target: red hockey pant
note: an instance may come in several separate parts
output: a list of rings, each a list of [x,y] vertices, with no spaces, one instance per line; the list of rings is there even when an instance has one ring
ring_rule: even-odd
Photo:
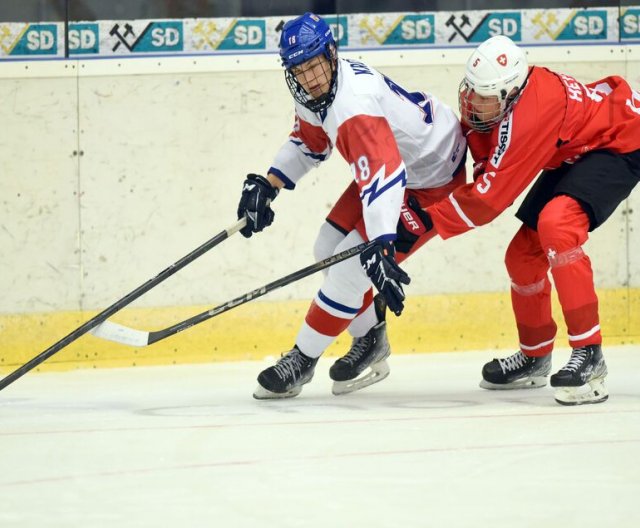
[[[537,232],[523,225],[512,240],[506,252],[505,263],[512,282],[511,292],[512,304],[516,320],[521,350],[528,356],[544,356],[552,351],[557,328],[551,314],[551,285],[548,275],[550,269],[558,295],[569,336],[569,344],[573,348],[590,344],[600,344],[601,340],[598,312],[598,300],[595,292],[591,263],[581,246],[588,240],[589,219],[579,203],[571,197],[563,195],[554,198],[543,208],[539,216]]]

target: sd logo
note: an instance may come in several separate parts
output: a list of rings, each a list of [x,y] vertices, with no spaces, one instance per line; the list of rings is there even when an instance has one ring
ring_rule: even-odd
[[[620,18],[620,35],[622,39],[636,39],[640,38],[640,9],[629,8],[624,12]]]
[[[58,29],[56,24],[32,24],[25,27],[14,42],[7,47],[2,47],[7,50],[9,55],[56,55],[58,52]]]
[[[166,21],[164,22],[151,22],[143,26],[139,22],[125,23],[121,26],[117,23],[109,30],[109,35],[116,41],[112,48],[112,52],[117,52],[120,48],[125,48],[129,51],[134,53],[141,52],[145,53],[152,52],[174,52],[183,50],[183,29],[182,22],[178,21]]]
[[[69,50],[71,54],[95,54],[99,53],[99,27],[97,23],[71,24],[68,35]]]
[[[534,36],[535,40],[545,36],[554,41],[588,40],[607,39],[607,11],[591,9],[577,10],[560,9],[540,12],[532,18],[532,23],[541,29]]]

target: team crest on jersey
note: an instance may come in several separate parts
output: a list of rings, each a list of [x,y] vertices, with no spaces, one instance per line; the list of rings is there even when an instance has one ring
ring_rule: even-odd
[[[498,168],[510,144],[512,125],[512,112],[510,112],[508,116],[500,123],[498,133],[498,143],[495,151],[491,159],[492,165],[496,168]]]
[[[506,54],[502,53],[504,54],[499,55],[496,60],[500,65],[504,67],[507,66],[508,61],[507,58]]]

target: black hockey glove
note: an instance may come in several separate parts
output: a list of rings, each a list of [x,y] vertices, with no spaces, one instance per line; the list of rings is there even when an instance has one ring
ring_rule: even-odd
[[[423,234],[433,229],[433,223],[429,214],[422,209],[416,197],[410,194],[406,202],[402,207],[397,228],[397,238],[395,242],[395,246],[398,252],[405,253],[409,253],[416,242]]]
[[[276,187],[273,187],[265,177],[254,174],[249,174],[243,184],[243,189],[237,212],[238,220],[246,216],[247,222],[246,226],[239,232],[245,237],[249,238],[255,233],[261,231],[273,222],[275,214],[270,207],[271,201],[275,199],[279,191]]]
[[[367,274],[377,289],[384,297],[390,310],[398,316],[403,312],[405,295],[403,291],[402,284],[410,284],[410,279],[408,274],[401,269],[396,262],[394,257],[395,251],[393,242],[389,241],[381,241],[360,254],[361,263]]]

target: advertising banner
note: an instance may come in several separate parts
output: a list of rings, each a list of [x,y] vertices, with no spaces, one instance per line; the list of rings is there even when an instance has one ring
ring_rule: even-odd
[[[495,35],[505,35],[524,45],[640,43],[640,5],[625,8],[553,9],[514,10],[356,14],[323,16],[331,27],[340,49],[354,50],[472,47]],[[80,58],[125,56],[266,53],[277,52],[280,29],[286,20],[294,16],[258,18],[210,18],[204,19],[71,22],[66,36],[64,23],[0,23],[0,59],[59,59],[65,57],[65,37],[70,57]]]

